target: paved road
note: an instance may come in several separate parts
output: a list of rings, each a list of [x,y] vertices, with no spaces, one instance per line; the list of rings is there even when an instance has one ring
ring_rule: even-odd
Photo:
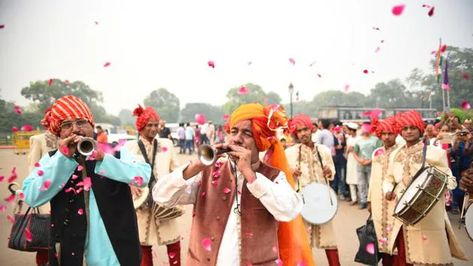
[[[339,251],[342,265],[357,265],[353,261],[358,245],[355,229],[364,224],[365,220],[368,216],[367,210],[358,210],[356,207],[350,206],[345,202],[341,202],[339,210],[335,219],[336,232],[339,245]],[[0,265],[4,266],[17,265],[34,265],[34,253],[22,252],[11,250],[7,248],[7,240],[11,225],[6,218],[6,213],[0,213]],[[8,176],[12,167],[16,166],[20,182],[27,175],[26,164],[26,155],[15,155],[12,150],[6,150],[0,149],[0,175]],[[190,229],[192,211],[191,206],[186,206],[186,213],[180,218],[182,225],[181,229],[182,241],[181,247],[182,251],[182,257],[185,257]],[[473,251],[473,241],[469,240],[464,229],[459,229],[457,221],[458,217],[454,215],[451,219],[456,231],[456,233],[462,244],[464,249],[470,253]],[[168,265],[167,260],[165,247],[154,247],[155,265]],[[328,265],[326,260],[325,253],[320,250],[314,250],[314,256],[318,265]],[[8,195],[5,181],[0,183],[0,198],[3,204],[3,199]],[[192,158],[186,154],[186,156],[178,155],[178,161],[184,162]],[[472,262],[466,262],[455,260],[455,265],[459,265],[464,266],[473,264]],[[11,213],[12,206],[8,206],[7,213]]]

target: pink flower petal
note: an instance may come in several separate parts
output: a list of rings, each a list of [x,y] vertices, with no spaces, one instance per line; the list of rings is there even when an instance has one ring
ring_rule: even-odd
[[[166,147],[162,147],[161,150],[163,152],[167,152],[168,150],[168,148]]]
[[[461,104],[461,108],[465,110],[467,110],[471,109],[471,106],[469,102],[467,101],[462,101]]]
[[[42,176],[44,173],[44,171],[40,169],[40,170],[37,171],[38,176]]]
[[[223,191],[226,195],[227,194],[231,192],[232,190],[230,188],[226,187],[223,189]]]
[[[375,156],[379,156],[384,154],[384,149],[378,149],[377,151],[376,149]]]
[[[83,184],[83,188],[85,191],[89,191],[92,185],[92,182],[90,177],[86,177],[85,179],[84,177]]]
[[[20,106],[16,105],[14,105],[14,109],[15,113],[16,113],[20,115],[22,114],[22,110]]]
[[[20,200],[24,200],[25,199],[25,195],[22,191],[18,191],[18,189],[16,192],[18,197]]]
[[[433,5],[428,12],[428,16],[431,17],[434,15],[434,11],[435,7]]]
[[[17,127],[12,127],[12,132],[15,133],[19,131]]]
[[[245,86],[241,86],[238,91],[238,94],[243,95],[247,94],[249,93],[249,89]]]
[[[7,206],[2,204],[0,204],[0,212],[6,212]]]
[[[381,238],[378,240],[378,241],[383,244],[388,242],[388,239],[385,237]]]
[[[366,252],[370,254],[374,254],[375,252],[375,247],[374,243],[368,243],[365,248]]]
[[[48,179],[44,181],[41,188],[40,189],[41,191],[45,191],[48,190],[51,185],[51,181],[52,180]]]
[[[379,31],[381,29],[378,27],[372,27],[373,30],[375,30]]]
[[[211,183],[213,186],[217,186],[218,182],[218,180],[212,180]]]
[[[441,53],[444,53],[446,50],[447,49],[447,45],[445,44],[443,45],[442,45],[440,49]]]
[[[366,69],[364,69],[363,72],[364,74],[368,74],[370,72]]]
[[[108,67],[112,64],[110,62],[106,62],[103,66],[104,67]]]
[[[4,180],[5,176],[1,175],[0,176],[0,182],[2,182]]]
[[[4,202],[5,201],[9,203],[12,203],[15,199],[16,195],[14,194],[10,194],[8,197],[4,198]]]
[[[207,64],[208,64],[209,67],[214,68],[215,68],[215,62],[211,60],[209,60]]]
[[[380,47],[378,47],[375,49],[375,53],[378,53],[380,51]]]
[[[68,155],[70,151],[68,147],[66,145],[62,145],[60,148],[60,150],[63,154]]]
[[[40,167],[40,163],[38,162],[37,161],[34,165],[34,167]]]
[[[29,125],[30,124],[26,124],[22,126],[21,129],[21,130],[26,132],[30,132],[34,130],[33,126]]]
[[[83,170],[83,166],[82,165],[78,165],[77,167],[77,171],[82,171]]]
[[[403,4],[395,6],[392,9],[392,14],[396,16],[400,16],[403,12],[405,8],[405,5]]]
[[[5,27],[5,25],[4,24],[0,24],[0,29],[4,29]]]
[[[172,258],[176,257],[176,252],[169,252],[168,254],[169,258],[174,259]]]
[[[71,180],[74,180],[78,178],[78,175],[73,174],[71,178],[73,179]]]
[[[84,211],[82,208],[79,208],[77,213],[80,215],[83,215]]]
[[[76,194],[76,190],[74,188],[70,187],[66,189],[65,190],[66,193],[73,192],[75,194]]]
[[[53,82],[53,79],[52,78],[48,80],[48,86],[51,86]]]
[[[209,251],[210,253],[211,249],[211,246],[212,242],[210,238],[205,238],[201,240],[201,245],[203,246],[204,250]]]
[[[31,242],[32,241],[32,237],[33,237],[31,232],[29,228],[25,228],[24,230],[25,236],[27,242]]]
[[[12,224],[14,224],[15,220],[15,218],[11,215],[7,215],[7,217],[8,221]]]
[[[296,61],[295,63],[295,59],[291,58],[289,58],[289,62],[293,65],[295,65]]]
[[[144,182],[143,177],[139,176],[135,176],[133,180],[133,181],[132,185],[133,184],[140,187],[142,186]]]
[[[18,176],[17,175],[16,171],[16,167],[13,167],[11,171],[11,175],[10,176],[7,180],[8,183],[11,183],[16,180]]]

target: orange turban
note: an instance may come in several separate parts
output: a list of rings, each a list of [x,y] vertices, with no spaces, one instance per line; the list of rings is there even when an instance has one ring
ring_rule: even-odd
[[[138,131],[141,132],[142,130],[147,124],[150,120],[155,120],[159,121],[160,117],[152,107],[147,107],[145,110],[141,105],[137,105],[139,106],[133,111],[133,116],[137,117],[135,124]]]
[[[283,107],[279,105],[269,105],[265,107],[260,104],[243,104],[235,110],[229,118],[228,129],[232,128],[235,124],[241,121],[248,120],[252,120],[252,131],[258,151],[265,151],[267,150],[264,161],[271,166],[276,168],[284,172],[289,183],[293,187],[295,187],[295,182],[290,171],[284,149],[282,145],[276,137],[276,128],[287,127],[287,118]],[[284,265],[315,265],[312,255],[311,249],[309,245],[308,236],[301,216],[299,214],[296,218],[289,222],[280,222],[278,231],[279,253]]]
[[[401,131],[404,127],[409,126],[414,126],[418,128],[421,134],[424,132],[425,126],[424,122],[421,115],[416,111],[413,110],[405,112],[399,114],[395,117],[398,130]]]
[[[314,127],[314,126],[312,123],[310,116],[309,116],[305,114],[299,114],[295,116],[294,117],[294,118],[290,120],[289,125],[289,130],[291,134],[294,134],[296,132],[297,128],[297,126],[303,126],[307,127],[310,131],[313,131]]]
[[[373,121],[372,128],[377,137],[380,138],[382,133],[385,132],[389,132],[397,135],[398,134],[398,130],[396,126],[396,121],[394,116],[392,116],[380,121]]]
[[[75,96],[68,95],[60,98],[51,106],[50,110],[47,110],[43,120],[41,122],[44,126],[48,127],[49,131],[55,134],[55,135],[59,135],[61,123],[66,120],[82,119],[86,119],[93,127],[94,125],[93,115],[90,110],[86,104],[82,100]]]

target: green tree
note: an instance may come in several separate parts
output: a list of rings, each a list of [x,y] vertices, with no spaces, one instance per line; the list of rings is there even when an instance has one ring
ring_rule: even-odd
[[[223,124],[223,113],[222,108],[218,106],[214,106],[206,103],[189,103],[181,110],[181,114],[180,121],[182,122],[195,121],[195,114],[204,114],[208,120],[212,120],[216,124]]]
[[[242,86],[235,87],[230,89],[227,94],[228,101],[224,104],[223,109],[225,113],[230,113],[234,111],[237,107],[243,104],[250,103],[255,103],[266,104],[275,103],[279,104],[281,101],[281,99],[277,93],[273,92],[265,93],[263,89],[258,85],[250,83],[246,83],[248,84],[242,85],[248,89],[248,93],[242,94],[240,93],[240,89]]]
[[[178,121],[179,116],[180,104],[178,97],[164,88],[160,88],[160,89],[152,91],[149,96],[144,99],[145,106],[151,106],[157,111],[161,118],[169,122],[174,122]]]
[[[359,107],[366,106],[366,102],[367,100],[365,95],[358,92],[345,93],[341,91],[337,90],[328,90],[315,95],[311,103],[310,112],[313,112],[321,107],[330,106],[340,106],[355,107]]]
[[[394,79],[386,83],[382,82],[375,85],[375,88],[371,89],[371,91],[369,95],[367,104],[372,107],[388,108],[392,108],[417,107],[421,107],[419,100],[415,98],[413,93],[407,90],[406,86],[398,79]]]
[[[133,126],[135,122],[135,119],[132,114],[132,111],[128,109],[121,109],[118,116],[121,122],[121,125],[124,126],[128,125]]]

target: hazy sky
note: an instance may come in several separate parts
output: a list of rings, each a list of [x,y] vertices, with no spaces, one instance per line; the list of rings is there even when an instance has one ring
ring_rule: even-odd
[[[250,82],[260,85],[264,90],[277,92],[285,103],[289,101],[288,85],[291,81],[300,94],[300,99],[311,100],[316,93],[331,89],[343,90],[349,84],[349,90],[367,93],[377,83],[400,77],[404,79],[415,66],[430,72],[431,51],[437,49],[440,36],[446,45],[473,48],[473,0],[403,1],[379,0],[333,0],[291,1],[241,0],[236,1],[214,0],[152,0],[148,1],[100,0],[0,0],[0,25],[5,25],[0,31],[0,83],[1,97],[21,105],[28,104],[19,91],[32,81],[56,78],[72,81],[81,80],[92,88],[103,92],[105,109],[116,114],[122,108],[133,108],[155,89],[166,88],[180,98],[182,109],[187,102],[206,102],[216,105],[224,104],[228,89]],[[405,3],[405,10],[401,16],[392,16],[391,7]],[[423,4],[435,6],[435,13],[431,18]],[[209,59],[215,61],[215,69],[207,65]],[[289,62],[289,58],[295,59],[295,66]],[[109,67],[102,67],[107,62],[111,63]],[[370,70],[368,74],[363,73],[364,69]]]

